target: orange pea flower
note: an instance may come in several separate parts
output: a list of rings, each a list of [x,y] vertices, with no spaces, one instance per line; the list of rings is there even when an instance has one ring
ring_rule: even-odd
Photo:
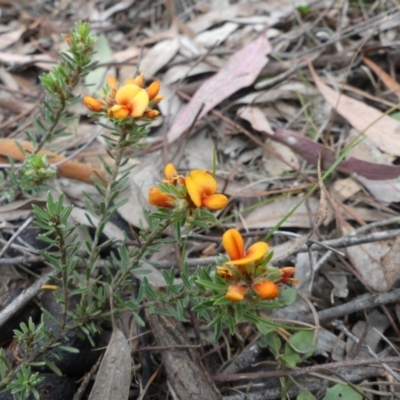
[[[111,97],[114,98],[117,91],[118,85],[118,83],[114,76],[110,75],[108,75],[107,78],[107,85],[109,86],[111,94]]]
[[[174,165],[172,163],[168,163],[165,167],[164,170],[164,174],[167,182],[170,182],[174,176],[175,176],[178,174],[176,169]]]
[[[185,184],[185,178],[183,175],[179,175],[176,169],[172,163],[169,163],[165,166],[164,171],[165,179],[162,181],[165,183],[170,183],[176,186],[178,183]]]
[[[95,112],[99,112],[103,110],[105,106],[105,104],[99,100],[89,96],[85,96],[83,100],[83,102],[88,109]]]
[[[173,203],[176,199],[172,196],[162,192],[158,187],[151,187],[149,191],[149,204],[161,207],[168,208],[173,208]]]
[[[243,300],[245,296],[246,292],[246,288],[244,286],[238,285],[230,285],[225,296],[227,299],[233,302],[239,302]]]
[[[254,284],[253,287],[254,290],[261,299],[265,300],[269,300],[277,298],[279,295],[279,288],[277,284],[271,281],[266,280],[259,283]]]
[[[144,74],[142,73],[140,73],[140,75],[134,78],[128,78],[125,84],[133,84],[139,86],[141,88],[143,88],[144,82]]]
[[[282,269],[281,267],[282,277],[275,283],[280,283],[291,282],[297,284],[299,284],[299,281],[297,279],[293,278],[292,277],[295,271],[295,268],[293,267],[283,267]]]
[[[156,80],[157,81],[154,81],[146,88],[149,98],[150,101],[154,99],[155,99],[159,92],[160,88],[160,82]]]
[[[150,111],[145,111],[143,115],[144,117],[149,119],[153,119],[159,115],[160,114],[158,110],[148,110]]]
[[[220,194],[216,194],[217,188],[217,182],[209,172],[198,170],[192,170],[186,178],[186,186],[189,196],[194,204],[198,207],[206,207],[213,210],[216,210],[224,208],[228,202],[228,198],[224,195]]]
[[[230,257],[231,261],[225,263],[229,265],[243,266],[247,265],[255,261],[259,261],[267,254],[269,247],[267,243],[263,242],[257,242],[252,245],[245,251],[243,238],[239,232],[235,229],[230,229],[224,233],[222,237],[222,243],[224,248]]]
[[[116,104],[111,107],[108,111],[109,115],[113,115],[117,119],[122,119],[130,116],[134,118],[138,118],[142,117],[148,106],[149,102],[149,97],[146,91],[140,87],[136,85],[132,84],[127,84],[118,89],[115,94],[115,98]]]

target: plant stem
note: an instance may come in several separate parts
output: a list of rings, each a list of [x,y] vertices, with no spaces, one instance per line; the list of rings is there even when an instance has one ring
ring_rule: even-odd
[[[62,296],[63,300],[62,309],[62,314],[60,324],[60,329],[63,329],[65,327],[66,319],[68,304],[68,279],[67,266],[68,260],[67,253],[67,249],[65,245],[65,239],[62,230],[58,227],[61,222],[57,214],[55,224],[55,231],[56,235],[57,245],[60,251],[60,265],[62,284]]]

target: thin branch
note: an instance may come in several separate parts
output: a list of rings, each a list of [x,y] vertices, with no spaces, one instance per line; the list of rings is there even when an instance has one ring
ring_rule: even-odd
[[[387,365],[386,363],[379,359],[378,355],[372,350],[370,346],[365,343],[362,343],[361,345],[375,361],[381,364],[382,368],[387,372],[398,382],[400,382],[400,376]],[[346,335],[354,342],[357,344],[361,343],[360,339],[347,329],[344,325],[342,321],[338,320],[332,322],[333,327],[334,326]]]
[[[365,359],[359,360],[347,360],[330,363],[315,365],[307,367],[298,368],[282,370],[263,371],[228,374],[221,374],[213,376],[214,382],[232,382],[244,379],[252,380],[261,378],[266,379],[277,378],[289,376],[295,377],[309,374],[315,372],[328,371],[334,369],[338,369],[346,367],[357,367],[367,365],[372,365],[377,364],[377,360]],[[400,356],[394,356],[392,357],[387,357],[379,359],[378,363],[395,364],[400,363]]]

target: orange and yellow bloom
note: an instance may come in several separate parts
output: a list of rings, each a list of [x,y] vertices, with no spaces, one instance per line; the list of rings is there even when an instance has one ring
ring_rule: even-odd
[[[222,243],[231,260],[225,264],[230,265],[245,266],[253,262],[261,260],[267,253],[269,249],[268,243],[263,242],[257,242],[252,245],[245,251],[243,238],[239,232],[235,229],[230,229],[225,232],[222,238]]]
[[[244,300],[246,292],[246,287],[239,285],[230,285],[225,296],[227,299],[233,302],[239,302]]]
[[[271,300],[277,298],[279,295],[279,288],[277,284],[271,281],[265,280],[257,284],[256,282],[253,286],[254,290],[261,299],[266,300]]]
[[[240,302],[247,298],[251,302],[262,300],[274,300],[278,298],[280,293],[279,283],[298,283],[297,279],[291,278],[295,271],[295,267],[285,267],[280,269],[266,266],[266,257],[269,249],[268,244],[264,242],[257,242],[252,244],[246,251],[243,238],[239,231],[235,229],[229,229],[222,235],[222,244],[229,256],[230,261],[226,261],[223,266],[217,266],[216,270],[216,274],[225,281],[228,287],[225,297],[232,302]]]
[[[121,119],[125,118],[129,116],[136,118],[142,117],[147,108],[149,104],[149,97],[146,91],[138,86],[133,84],[127,84],[116,91],[115,96],[116,104],[111,107],[108,111],[108,115],[112,115],[117,119]]]
[[[86,107],[90,110],[94,112],[101,112],[105,108],[106,104],[99,100],[89,96],[85,96],[83,99],[83,101]]]
[[[124,85],[119,87],[117,80],[112,76],[107,76],[107,85],[104,90],[104,96],[101,100],[88,96],[85,97],[83,102],[91,111],[100,112],[104,111],[110,117],[120,120],[128,118],[138,119],[142,118],[147,119],[153,119],[160,114],[158,110],[152,108],[161,101],[163,96],[159,94],[160,86],[159,80],[152,82],[147,88],[143,88],[144,82],[144,76],[141,74],[134,78],[129,78]]]
[[[177,172],[173,164],[169,163],[164,170],[165,179],[163,181],[164,184],[171,184],[182,194],[175,197],[165,194],[164,198],[160,193],[163,193],[159,188],[151,187],[149,194],[149,203],[155,205],[166,208],[165,204],[186,204],[186,208],[192,210],[200,208],[208,208],[212,210],[217,210],[221,209],[227,205],[228,199],[225,195],[216,193],[217,189],[217,183],[213,176],[207,171],[193,170],[185,177]]]
[[[282,283],[291,282],[297,284],[299,284],[299,281],[297,279],[293,278],[292,277],[295,271],[295,267],[284,267],[279,270],[282,272],[282,276],[277,283]]]
[[[190,198],[196,207],[205,207],[214,210],[218,210],[223,208],[228,204],[228,199],[225,195],[216,193],[217,189],[217,183],[213,176],[208,171],[196,170],[192,170],[186,178],[186,187]]]
[[[149,204],[165,208],[173,208],[175,199],[174,197],[162,192],[158,187],[151,187],[149,191]]]

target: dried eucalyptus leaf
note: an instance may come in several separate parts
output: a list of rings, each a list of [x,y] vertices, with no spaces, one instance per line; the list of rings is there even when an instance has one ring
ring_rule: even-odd
[[[131,376],[131,366],[130,347],[123,333],[118,328],[114,327],[112,335],[103,359],[97,374],[95,382],[88,400],[127,400],[129,397],[129,391]]]

